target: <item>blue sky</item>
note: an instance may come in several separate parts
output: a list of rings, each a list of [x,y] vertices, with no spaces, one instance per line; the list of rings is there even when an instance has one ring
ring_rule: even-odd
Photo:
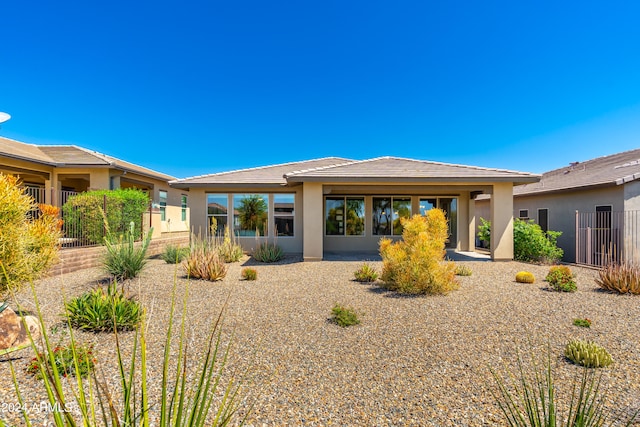
[[[0,135],[35,144],[76,144],[180,177],[269,164],[331,156],[361,159],[386,155],[518,170],[540,173],[576,161],[640,147],[640,1],[482,1],[279,1],[164,1],[54,2],[37,0],[5,2],[0,10],[0,109],[13,117],[0,128]]]

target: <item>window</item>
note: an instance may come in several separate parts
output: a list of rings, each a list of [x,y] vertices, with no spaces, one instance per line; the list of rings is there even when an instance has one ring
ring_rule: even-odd
[[[181,219],[182,221],[186,221],[187,219],[187,197],[186,195],[182,195],[181,198]]]
[[[255,236],[256,232],[263,236],[268,236],[268,195],[264,194],[233,194],[233,200],[234,214],[233,218],[234,224],[234,233],[239,236]]]
[[[548,209],[544,208],[546,209],[538,209],[538,224],[543,231],[546,232],[548,231]]]
[[[518,214],[519,219],[524,220],[528,220],[529,218],[529,216],[528,209],[521,209],[523,210],[519,210],[519,216]],[[540,212],[540,211],[541,210],[537,211]]]
[[[420,215],[425,216],[427,212],[428,211],[437,207],[437,199],[435,198],[421,198],[419,202]]]
[[[373,197],[373,235],[401,235],[402,231],[401,218],[409,218],[411,215],[411,197]]]
[[[167,191],[161,190],[159,190],[159,202],[161,218],[161,221],[166,221],[166,216],[167,196]]]
[[[326,235],[344,235],[357,236],[364,235],[364,225],[365,221],[364,206],[364,197],[327,197],[325,200],[325,231]]]
[[[207,215],[210,232],[215,219],[215,226],[216,234],[223,234],[227,226],[228,204],[228,194],[207,194]]]
[[[294,218],[295,198],[295,194],[274,194],[274,229],[277,236],[294,236]]]

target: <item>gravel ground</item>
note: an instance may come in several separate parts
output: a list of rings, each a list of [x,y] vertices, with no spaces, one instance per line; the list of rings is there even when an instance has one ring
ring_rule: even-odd
[[[257,264],[247,258],[230,265],[227,277],[222,282],[186,281],[181,270],[154,258],[140,277],[125,284],[149,309],[148,348],[150,388],[153,402],[159,399],[162,356],[174,280],[180,293],[189,285],[188,312],[189,347],[196,356],[213,322],[229,296],[224,319],[224,340],[234,332],[230,369],[253,366],[251,396],[257,404],[247,423],[254,426],[304,425],[385,426],[473,426],[505,424],[490,390],[496,390],[489,366],[504,374],[516,368],[516,347],[525,355],[533,353],[544,357],[549,346],[560,398],[565,398],[579,369],[563,360],[564,345],[572,338],[593,339],[608,349],[616,363],[601,371],[612,409],[640,408],[640,334],[639,297],[616,295],[600,291],[594,283],[595,271],[574,267],[579,291],[570,294],[549,291],[543,279],[549,267],[510,262],[502,263],[464,261],[474,275],[460,278],[461,288],[446,296],[405,297],[350,280],[361,261],[326,261],[308,264],[292,258],[275,265]],[[54,329],[53,340],[67,340],[68,336],[60,325],[61,295],[72,297],[105,281],[105,275],[96,268],[37,281],[36,289],[46,324]],[[24,367],[34,354],[29,349],[0,358],[0,416],[20,424],[8,360],[13,360],[24,401],[29,406],[46,401],[41,382],[25,374]],[[100,371],[114,390],[118,386],[113,335],[77,333],[78,341],[95,343]],[[335,303],[351,306],[361,313],[362,324],[343,329],[329,321],[331,309]],[[515,284],[514,275],[523,269],[533,272],[537,279],[535,284]],[[240,281],[240,270],[249,264],[258,270],[257,282]],[[17,297],[28,310],[34,307],[29,288]],[[590,329],[574,327],[572,320],[587,317],[594,321]],[[125,347],[132,342],[132,332],[121,337]],[[36,414],[36,421],[44,424],[45,413]],[[371,262],[379,271],[380,261]]]

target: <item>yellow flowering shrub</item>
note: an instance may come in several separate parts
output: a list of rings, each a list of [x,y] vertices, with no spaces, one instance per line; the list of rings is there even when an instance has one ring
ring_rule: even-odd
[[[0,173],[0,292],[18,288],[24,282],[38,278],[43,274],[56,258],[59,243],[61,223],[58,217],[58,208],[42,204],[38,206],[40,214],[37,218],[31,218],[31,213],[35,208],[33,199],[25,193],[16,177]]]
[[[445,255],[445,244],[448,237],[447,221],[444,212],[439,209],[432,209],[427,212],[426,216],[414,215],[411,219],[402,219],[403,231],[403,240],[393,243],[389,238],[384,238],[380,241],[379,248],[383,263],[381,279],[384,287],[401,293],[414,294],[445,294],[458,288],[459,284],[456,279],[456,269],[454,263],[444,261]]]

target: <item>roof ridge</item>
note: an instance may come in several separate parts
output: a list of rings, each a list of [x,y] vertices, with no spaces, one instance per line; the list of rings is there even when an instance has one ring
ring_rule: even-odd
[[[353,164],[365,162],[367,160],[348,160],[350,161],[334,164],[333,165],[319,166],[314,168],[310,168],[292,171],[287,173],[282,176],[285,178],[294,175],[313,171],[324,170]]]
[[[223,176],[228,174],[258,170],[270,168],[286,166],[291,164],[302,163],[334,159],[347,160],[339,157],[328,156],[328,157],[317,158],[313,159],[297,161],[286,162],[278,164],[258,166],[247,168],[238,169],[229,171],[225,171],[208,174],[199,175],[187,177],[170,181],[172,182],[176,182],[193,179],[203,178],[217,176]]]

